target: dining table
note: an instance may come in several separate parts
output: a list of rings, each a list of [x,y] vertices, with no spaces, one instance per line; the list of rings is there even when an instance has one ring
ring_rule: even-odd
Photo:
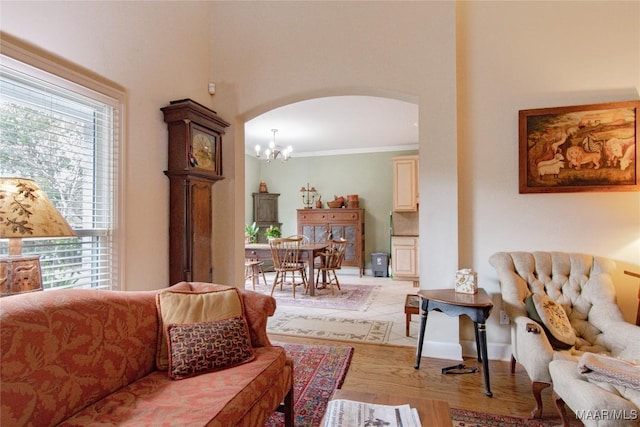
[[[314,260],[317,257],[328,248],[329,244],[327,243],[305,243],[300,245],[299,252],[301,259],[308,261],[308,275],[307,280],[309,288],[309,296],[315,296],[315,289]],[[245,258],[263,260],[272,260],[271,248],[269,243],[245,243]]]

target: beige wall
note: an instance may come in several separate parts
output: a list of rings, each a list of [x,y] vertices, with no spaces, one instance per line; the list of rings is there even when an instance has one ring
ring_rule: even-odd
[[[215,2],[213,10],[213,77],[222,89],[216,98],[223,116],[235,118],[235,149],[243,152],[242,123],[270,109],[305,99],[322,96],[356,94],[391,97],[417,103],[419,109],[421,183],[421,218],[420,232],[429,237],[421,240],[421,252],[430,255],[421,259],[421,272],[430,279],[422,284],[426,287],[446,286],[458,265],[456,123],[455,2]],[[433,327],[433,339],[444,342],[443,347],[452,358],[460,355],[457,343],[457,319],[447,318],[441,327]],[[240,243],[244,214],[225,224],[225,230],[236,230],[233,241]],[[242,201],[236,198],[236,210],[242,210]],[[236,247],[236,255],[242,255],[242,247]],[[436,314],[433,321],[437,324],[442,320]],[[244,176],[238,171],[236,180]],[[238,160],[236,167],[245,165]]]
[[[167,165],[167,133],[160,109],[172,100],[189,97],[202,103],[212,105],[206,88],[210,75],[210,2],[168,2],[160,4],[151,2],[19,2],[3,1],[1,6],[0,25],[3,31],[95,72],[123,86],[128,94],[127,128],[125,152],[127,165],[124,182],[126,193],[126,212],[120,223],[126,228],[125,257],[125,288],[132,290],[156,289],[168,285],[168,179],[163,173]]]
[[[640,193],[518,194],[518,110],[639,99],[640,77],[640,2],[588,2],[579,4],[571,2],[465,2],[458,5],[458,76],[460,203],[460,264],[478,269],[480,283],[492,293],[500,292],[495,273],[487,261],[492,252],[506,250],[553,250],[589,253],[614,258],[620,267],[615,279],[619,301],[627,320],[635,320],[638,281],[621,273],[624,268],[640,271]],[[498,316],[492,316],[488,331],[489,341],[509,343],[505,327],[498,325]],[[596,31],[595,28],[610,28],[616,31]],[[466,337],[471,341],[472,335],[468,327]]]
[[[171,100],[188,97],[213,108],[232,125],[224,141],[224,180],[214,186],[216,239],[215,280],[234,284],[242,273],[242,237],[245,216],[243,122],[270,109],[304,99],[335,94],[361,94],[399,98],[418,103],[420,114],[421,255],[422,287],[449,287],[457,267],[473,267],[490,293],[498,294],[497,280],[486,259],[497,250],[567,250],[612,256],[621,267],[640,271],[640,193],[517,194],[517,113],[519,109],[636,99],[640,85],[640,2],[627,2],[213,2],[2,2],[1,30],[28,41],[117,82],[128,90],[126,198],[126,288],[151,289],[167,285],[167,237],[168,179],[161,173],[166,167],[166,128],[159,109]],[[442,343],[440,354],[455,354],[457,318],[435,318],[429,340]],[[615,278],[626,319],[632,319],[638,282],[619,273]],[[503,357],[509,339],[507,327],[498,325],[494,315],[487,328],[493,357]],[[206,91],[208,81],[217,82],[219,92],[211,98]],[[462,340],[471,340],[468,325],[463,323]]]

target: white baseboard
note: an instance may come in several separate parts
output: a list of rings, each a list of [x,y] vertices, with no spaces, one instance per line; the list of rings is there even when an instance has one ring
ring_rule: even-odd
[[[511,344],[488,343],[487,351],[488,359],[491,360],[496,360],[509,361],[511,357]],[[475,341],[461,341],[460,343],[462,347],[462,353],[464,357],[477,357],[477,350]]]
[[[475,341],[462,341],[458,344],[449,342],[429,341],[424,342],[422,356],[442,359],[455,360],[462,360],[463,356],[477,358],[477,351]],[[506,344],[488,343],[488,347],[487,352],[489,360],[493,360],[510,361],[511,355],[511,344]]]
[[[451,342],[429,341],[425,340],[423,346],[422,357],[428,357],[453,360],[462,360],[462,348],[460,344]]]

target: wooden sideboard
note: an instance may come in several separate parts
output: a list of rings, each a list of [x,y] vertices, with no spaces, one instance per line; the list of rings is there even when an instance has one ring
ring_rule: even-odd
[[[280,228],[283,224],[278,221],[278,199],[281,194],[275,193],[253,193],[253,205],[254,209],[253,220],[259,228],[258,239],[258,243],[266,243],[267,239],[264,234],[265,230],[270,226],[276,226]]]
[[[345,256],[342,266],[355,266],[359,268],[360,276],[364,275],[364,240],[365,236],[364,209],[347,209],[337,208],[335,209],[297,209],[297,226],[298,234],[308,237],[311,243],[326,243],[330,238],[335,239],[343,238],[347,240],[347,245],[345,251]]]

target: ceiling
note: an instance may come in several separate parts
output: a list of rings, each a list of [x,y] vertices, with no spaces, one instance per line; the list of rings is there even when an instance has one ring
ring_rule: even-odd
[[[263,151],[273,138],[272,129],[277,129],[274,142],[283,149],[290,145],[293,147],[292,158],[296,157],[418,149],[418,104],[395,99],[369,96],[330,96],[302,101],[271,110],[245,123],[245,152],[255,155],[255,146],[260,145]]]

